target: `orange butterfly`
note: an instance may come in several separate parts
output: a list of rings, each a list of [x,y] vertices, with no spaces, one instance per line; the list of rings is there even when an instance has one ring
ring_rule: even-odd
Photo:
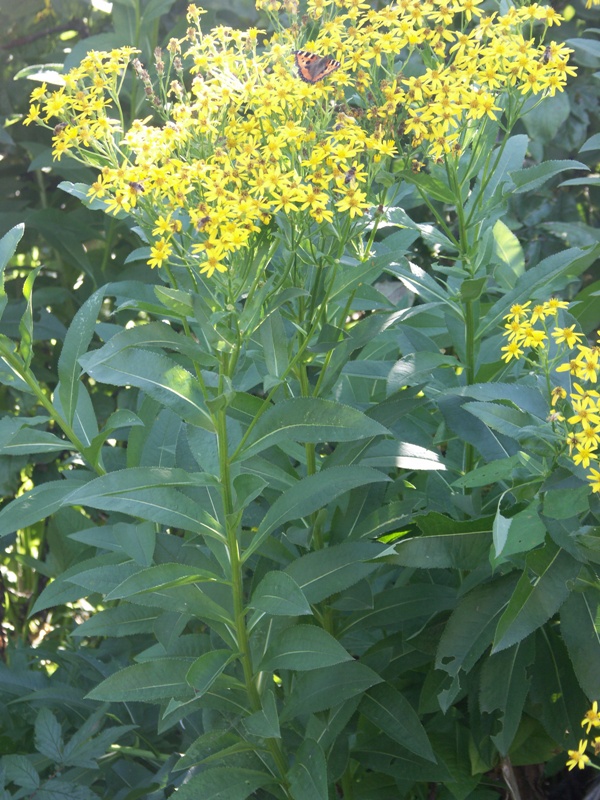
[[[295,51],[294,54],[299,77],[304,81],[308,83],[314,84],[323,79],[329,75],[340,67],[340,62],[329,56],[323,56],[305,51]]]

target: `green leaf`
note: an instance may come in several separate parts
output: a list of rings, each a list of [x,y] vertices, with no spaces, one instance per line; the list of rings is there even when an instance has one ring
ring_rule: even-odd
[[[270,783],[275,783],[275,779],[269,774],[247,769],[235,767],[216,767],[197,774],[177,790],[177,800],[244,800],[254,793],[257,789]]]
[[[571,112],[571,106],[568,92],[557,92],[553,96],[545,97],[541,104],[535,95],[530,95],[522,113],[521,119],[530,137],[535,140],[538,145],[548,143],[555,139],[561,126],[568,118]]]
[[[263,695],[261,699],[262,705],[262,709],[247,717],[243,721],[244,726],[250,735],[257,736],[261,738],[281,738],[278,715],[275,697],[272,691],[267,690]]]
[[[503,517],[499,509],[494,521],[493,530],[494,545],[496,560],[502,558],[534,549],[544,542],[546,534],[546,527],[540,518],[536,506],[532,504],[510,518]]]
[[[368,690],[359,708],[360,712],[372,722],[382,732],[415,754],[435,763],[437,761],[425,730],[412,706],[404,696],[388,683],[377,685]]]
[[[530,577],[529,570],[525,570],[520,579],[506,609],[499,620],[494,639],[493,653],[496,653],[522,640],[543,624],[557,612],[570,593],[570,582],[576,579],[582,566],[563,550],[557,550],[547,545],[539,555],[543,561],[537,569],[537,574],[534,580]]]
[[[468,402],[463,405],[464,409],[478,418],[488,427],[516,440],[519,442],[523,429],[527,426],[540,424],[540,420],[528,413],[516,408],[512,408],[500,403],[488,402]]]
[[[531,680],[529,668],[534,659],[535,651],[533,639],[529,639],[499,653],[489,656],[483,663],[480,681],[480,708],[485,713],[500,712],[500,731],[491,737],[502,756],[507,756],[520,723]]]
[[[579,65],[597,70],[600,65],[600,42],[591,38],[579,37],[565,40],[565,44],[574,50],[573,59]]]
[[[517,278],[525,272],[525,260],[522,248],[518,239],[503,221],[499,220],[494,224],[493,233],[496,256],[501,266],[493,271],[496,279],[504,289],[512,289],[516,282]]]
[[[589,698],[600,698],[600,675],[598,669],[600,654],[600,622],[598,618],[598,592],[594,588],[583,592],[572,592],[561,609],[560,617],[561,621],[561,633],[566,645],[579,683]]]
[[[296,678],[292,691],[280,717],[282,721],[291,719],[299,715],[314,713],[336,706],[352,697],[363,693],[372,686],[382,681],[378,674],[362,663],[352,660],[334,666],[302,673]]]
[[[388,560],[407,567],[432,569],[447,568],[472,570],[476,568],[488,554],[490,547],[490,525],[485,521],[479,521],[480,530],[467,530],[463,532],[445,534],[441,536],[437,535],[432,535],[404,538],[395,545],[397,554]],[[467,528],[472,527],[466,523]]]
[[[436,656],[435,668],[446,672],[453,677],[458,675],[460,671],[469,672],[493,640],[494,631],[497,621],[513,592],[517,580],[513,573],[473,589],[462,597],[445,627],[440,640]]]
[[[147,351],[137,348],[131,347],[112,356],[109,362],[96,364],[88,368],[86,360],[81,358],[81,362],[88,373],[94,380],[116,386],[133,386],[139,388],[162,405],[172,410],[186,421],[210,431],[214,430],[211,418],[205,406],[203,393],[197,380],[174,360],[160,353]]]
[[[151,702],[178,698],[191,697],[193,693],[186,680],[186,676],[193,659],[187,658],[163,658],[132,665],[113,674],[103,681],[87,695],[88,699],[110,702]]]
[[[189,357],[193,362],[212,363],[212,360],[193,338],[189,338],[176,332],[170,324],[155,321],[125,329],[110,338],[108,342],[101,348],[86,354],[81,359],[85,369],[90,369],[109,362],[119,353],[132,347],[146,347],[154,349],[173,350]],[[159,294],[168,290],[164,287],[156,287],[155,291]],[[184,295],[189,299],[189,294]]]
[[[28,792],[34,792],[40,787],[40,779],[37,772],[29,759],[21,755],[5,755],[2,759],[2,765],[4,769],[6,782],[12,782]]]
[[[30,271],[23,286],[23,295],[26,301],[26,308],[19,325],[19,330],[20,340],[18,346],[18,351],[26,368],[29,368],[33,357],[33,308],[32,301],[33,285],[37,276],[41,270],[41,266],[39,266]]]
[[[294,800],[328,800],[328,790],[327,765],[322,748],[315,740],[308,738],[302,742],[297,752],[294,763],[288,774],[291,795]]]
[[[39,484],[30,491],[20,496],[11,502],[0,511],[0,538],[20,529],[23,529],[49,516],[64,504],[65,498],[71,495],[75,488],[83,484],[78,480],[70,479]]]
[[[77,403],[77,397],[80,383],[79,378],[82,371],[78,360],[85,353],[94,333],[97,319],[104,297],[104,289],[99,289],[88,298],[75,315],[66,334],[58,363],[59,386],[58,391],[64,416],[69,425],[72,425]]]
[[[142,593],[195,583],[219,580],[216,575],[205,570],[179,563],[168,563],[155,565],[139,571],[127,578],[106,596],[105,600],[111,600],[127,598]]]
[[[92,571],[87,568],[101,569],[102,566],[112,566],[117,573],[122,567],[123,557],[122,553],[106,553],[97,555],[93,558],[76,564],[57,575],[55,579],[45,587],[37,598],[30,613],[35,614],[41,611],[54,606],[79,599],[86,595],[86,590],[75,583],[79,575]]]
[[[515,186],[514,193],[517,194],[534,191],[556,175],[568,170],[582,170],[587,172],[590,168],[586,164],[573,160],[554,161],[550,160],[525,169],[519,170],[511,173],[511,178]]]
[[[162,612],[158,610],[129,604],[124,604],[97,612],[71,632],[72,637],[92,637],[97,636],[126,637],[141,633],[152,633],[157,619]]]
[[[212,650],[202,655],[196,659],[190,667],[186,675],[186,680],[190,686],[194,689],[195,695],[199,696],[205,693],[219,676],[232,658],[232,653],[228,650],[223,649],[219,650]]]
[[[2,317],[8,301],[4,285],[4,271],[9,261],[12,257],[25,231],[25,227],[22,223],[15,226],[4,235],[0,241],[0,317]]]
[[[569,519],[576,515],[582,514],[588,511],[590,495],[589,484],[575,488],[561,489],[556,489],[545,492],[543,502],[543,515],[548,518],[555,519]]]
[[[40,753],[50,759],[54,764],[58,765],[62,763],[63,759],[63,746],[62,729],[57,719],[50,709],[46,708],[41,708],[37,715],[35,723],[35,747]]]
[[[223,541],[223,535],[219,523],[186,495],[174,487],[194,487],[214,484],[215,479],[205,473],[192,474],[180,469],[153,467],[132,468],[104,474],[91,481],[65,498],[64,504],[85,505],[109,511],[117,511],[171,527],[178,527]]]
[[[64,451],[73,448],[70,442],[46,431],[41,431],[30,428],[23,428],[12,437],[11,441],[2,448],[2,454],[11,456],[27,454]]]
[[[284,630],[278,635],[268,649],[259,667],[260,671],[273,671],[284,669],[303,671],[325,667],[352,660],[352,657],[338,641],[323,629],[314,625],[299,624]]]
[[[266,574],[253,593],[249,606],[265,613],[278,616],[296,616],[313,614],[305,596],[295,580],[284,572],[273,571]]]
[[[238,458],[244,459],[280,442],[291,441],[308,443],[352,441],[382,435],[389,435],[391,431],[352,407],[320,398],[295,398],[278,403],[267,410],[253,429]]]
[[[431,373],[438,367],[448,367],[454,370],[458,365],[458,360],[453,356],[447,356],[438,352],[421,351],[407,354],[397,361],[389,372],[386,386],[388,395],[401,390],[406,386],[414,386],[431,379]]]
[[[495,460],[471,471],[465,475],[454,481],[452,485],[458,488],[473,488],[495,483],[511,479],[515,470],[527,464],[528,459],[525,453],[518,453],[509,457]]]
[[[350,632],[354,633],[358,630],[368,630],[372,628],[384,628],[390,630],[398,629],[407,621],[429,617],[453,609],[456,604],[456,589],[442,584],[428,583],[413,583],[405,586],[399,586],[377,593],[374,600],[373,607],[365,611],[359,610],[344,627],[344,636]]]
[[[439,303],[450,305],[450,297],[446,289],[433,278],[429,274],[413,263],[409,262],[409,267],[407,268],[392,264],[389,268],[402,282],[411,292],[422,298],[424,302]]]
[[[129,524],[117,523],[114,528],[115,535],[124,552],[134,560],[139,566],[146,567],[151,565],[156,545],[156,528],[152,523]]]
[[[262,349],[269,376],[279,379],[284,375],[289,363],[289,359],[287,343],[288,338],[284,327],[283,318],[278,310],[275,310],[264,319],[259,329],[260,340],[262,344]]]
[[[367,542],[346,542],[306,554],[290,564],[285,571],[298,585],[310,603],[318,603],[326,598],[351,586],[378,568],[378,564],[373,562],[385,550],[381,545]]]
[[[307,516],[323,506],[331,504],[338,497],[355,488],[373,483],[391,480],[386,475],[371,468],[359,466],[330,467],[329,468],[300,480],[278,498],[268,510],[244,555],[244,559],[248,558],[274,530],[288,521]]]
[[[596,133],[586,140],[586,141],[580,148],[579,152],[585,152],[595,150],[600,150],[600,133]]]
[[[588,700],[579,687],[565,644],[561,636],[548,625],[536,631],[535,638],[536,651],[528,706],[555,742],[563,749],[576,748],[581,729],[580,722],[585,711],[589,706]]]

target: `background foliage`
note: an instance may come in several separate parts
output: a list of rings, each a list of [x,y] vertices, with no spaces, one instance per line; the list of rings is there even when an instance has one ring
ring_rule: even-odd
[[[296,732],[297,759],[289,776],[297,797],[321,797],[359,764],[366,769],[355,798],[425,797],[435,783],[439,797],[498,797],[497,787],[517,782],[524,797],[534,796],[543,778],[518,767],[546,763],[550,775],[564,763],[562,748],[575,745],[588,698],[599,697],[597,625],[598,504],[563,461],[537,477],[545,454],[539,443],[548,409],[533,377],[487,390],[485,364],[471,390],[452,392],[431,359],[447,341],[447,317],[432,303],[417,337],[406,328],[371,347],[369,331],[359,340],[338,401],[378,409],[372,416],[412,445],[394,482],[411,502],[389,501],[384,487],[363,486],[330,512],[331,541],[326,556],[300,559],[265,585],[269,564],[286,562],[274,546],[246,575],[256,609],[273,615],[276,644],[266,663],[286,680],[286,669],[300,670],[287,714],[312,712],[308,737]],[[161,573],[147,573],[167,590],[186,576],[171,570],[182,540],[127,521],[126,508],[108,504],[109,486],[70,505],[55,504],[49,488],[47,514],[40,516],[45,491],[78,456],[39,421],[38,399],[5,367],[1,379],[0,484],[7,509],[1,522],[7,548],[2,560],[3,626],[0,698],[8,710],[0,722],[3,797],[164,798],[184,782],[209,774],[205,797],[265,796],[255,755],[240,750],[237,719],[230,730],[210,729],[214,718],[238,698],[218,696],[225,655],[201,624],[181,636],[183,617],[174,609],[120,602],[113,589],[127,576],[123,564],[133,559],[142,581],[159,545]],[[116,2],[110,14],[82,2],[13,5],[2,42],[2,138],[0,230],[8,300],[0,332],[14,339],[30,302],[33,325],[31,370],[50,391],[56,386],[66,333],[74,317],[99,287],[111,282],[116,300],[102,306],[100,330],[106,337],[149,314],[130,294],[130,281],[154,281],[146,266],[126,258],[140,243],[126,223],[89,209],[58,187],[62,181],[92,183],[95,173],[67,159],[53,164],[46,132],[20,124],[27,107],[29,78],[60,63],[71,67],[87,50],[136,44],[148,64],[155,46],[185,31],[183,3]],[[582,172],[527,183],[511,196],[496,243],[495,278],[504,291],[557,291],[579,302],[571,312],[590,336],[597,326],[599,180]],[[598,137],[600,48],[590,12],[578,4],[558,35],[573,47],[580,74],[567,90],[528,114],[515,132],[530,136],[526,166],[575,158],[594,169],[600,147]],[[105,450],[109,470],[125,465],[135,452],[144,468],[156,466],[149,453],[177,441],[179,421],[162,412],[161,426],[151,426],[161,407],[147,397],[141,407],[132,388],[111,386],[100,379],[86,382],[101,429],[112,417],[117,446]],[[427,281],[437,257],[436,244],[423,227],[392,243],[425,271],[394,287],[399,308],[432,300],[439,284]],[[467,495],[451,491],[435,472],[412,472],[419,448],[438,446],[450,461],[459,441],[473,441],[486,464],[462,479]],[[210,4],[205,25],[267,26],[250,3]],[[189,701],[181,669],[204,655],[195,690],[209,674],[216,682],[211,701],[180,710]],[[277,735],[273,698],[244,722],[246,735],[260,741]],[[338,622],[337,639],[304,622],[306,598],[315,608],[328,599]],[[285,601],[304,645],[304,661],[289,661],[286,617],[278,616]],[[432,419],[420,392],[424,384],[447,394],[442,419]],[[364,309],[393,312],[388,285],[364,298]],[[514,551],[504,549],[490,578],[489,539],[504,535]],[[406,209],[417,226],[431,221],[427,207],[413,194]],[[374,538],[400,530],[411,536],[391,554]],[[397,457],[382,448],[356,469],[386,466]],[[131,84],[126,94],[130,118],[140,115],[143,99]],[[7,503],[35,488],[39,506],[29,519],[26,504]],[[42,266],[30,300],[26,280],[31,268]],[[302,528],[287,527],[290,541],[302,548]],[[283,461],[270,504],[287,481]],[[266,506],[254,507],[249,486],[249,526]],[[390,380],[409,388],[389,401]],[[134,411],[153,434],[136,433]],[[172,693],[156,689],[166,676],[176,685]],[[92,691],[112,675],[121,676],[104,691]],[[79,317],[85,331],[91,336],[89,311]],[[397,362],[398,375],[381,380]],[[132,682],[122,668],[136,666]],[[121,428],[131,424],[127,447]],[[145,587],[129,585],[129,597]],[[25,222],[23,238],[13,227]],[[385,564],[372,560],[385,551]]]

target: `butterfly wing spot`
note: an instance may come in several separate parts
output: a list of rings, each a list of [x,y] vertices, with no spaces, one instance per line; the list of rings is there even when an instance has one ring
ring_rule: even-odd
[[[314,84],[323,79],[329,75],[340,67],[340,62],[329,56],[321,56],[315,53],[310,53],[306,51],[295,51],[294,54],[299,77],[306,83]]]

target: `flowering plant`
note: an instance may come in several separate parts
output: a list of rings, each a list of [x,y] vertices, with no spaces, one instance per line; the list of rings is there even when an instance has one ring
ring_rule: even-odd
[[[95,291],[80,309],[64,339],[54,391],[45,390],[31,369],[31,312],[22,317],[20,344],[0,337],[1,358],[46,411],[44,445],[73,451],[59,478],[25,492],[0,512],[0,535],[67,508],[82,516],[79,535],[95,555],[55,578],[37,599],[34,611],[99,592],[106,606],[83,622],[77,636],[140,636],[133,663],[112,664],[87,699],[120,707],[137,701],[155,706],[160,729],[178,728],[182,735],[168,776],[180,797],[273,797],[294,800],[419,797],[425,781],[440,783],[460,797],[502,776],[514,786],[514,765],[545,759],[569,738],[569,717],[580,708],[592,684],[580,641],[589,628],[574,623],[595,573],[590,487],[573,460],[565,467],[547,396],[534,368],[512,383],[507,376],[529,344],[539,354],[548,334],[535,332],[534,323],[564,310],[564,301],[547,301],[529,317],[527,299],[563,289],[596,259],[600,246],[560,251],[526,270],[504,247],[515,238],[503,221],[511,199],[582,163],[560,161],[523,168],[529,141],[513,130],[527,109],[562,90],[570,74],[569,48],[544,38],[561,16],[538,3],[484,14],[479,0],[452,3],[404,1],[377,11],[356,0],[309,0],[304,16],[294,1],[260,3],[276,33],[201,28],[202,10],[190,5],[187,31],[143,65],[133,47],[88,53],[56,89],[36,88],[27,120],[53,129],[54,158],[69,157],[98,171],[90,185],[64,182],[66,192],[128,224],[142,245],[126,257],[144,279],[115,281]],[[121,406],[99,424],[92,388],[118,386]],[[567,674],[575,687],[568,707],[549,707]],[[126,68],[133,56],[132,69],[149,105],[140,113]],[[566,319],[553,338],[556,346],[581,339]],[[576,542],[562,523],[573,509],[579,516]],[[498,328],[509,307],[508,343],[501,352]],[[554,619],[562,605],[565,622],[559,635]],[[33,274],[23,290],[31,298]]]

